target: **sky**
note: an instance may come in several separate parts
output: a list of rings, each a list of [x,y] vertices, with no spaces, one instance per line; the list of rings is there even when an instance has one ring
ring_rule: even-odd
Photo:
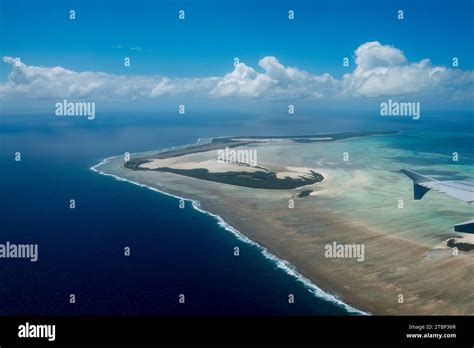
[[[474,95],[474,1],[468,1],[277,1],[212,1],[208,0],[178,1],[125,0],[111,1],[47,1],[0,0],[0,57],[0,100],[6,110],[20,100],[36,101],[59,100],[63,98],[112,102],[143,102],[152,106],[155,100],[221,100],[226,103],[240,103],[242,99],[265,102],[303,100],[307,102],[356,104],[391,97],[412,98],[456,108],[471,109]],[[178,19],[179,10],[185,10],[185,20]],[[294,10],[294,20],[288,20],[288,10]],[[130,67],[123,66],[125,57],[130,58]],[[452,66],[452,57],[457,57],[459,66]],[[70,9],[75,11],[75,20],[69,19]],[[398,10],[403,10],[403,20],[398,19]],[[16,67],[13,60],[18,57],[22,62]],[[342,65],[346,56],[350,65]]]

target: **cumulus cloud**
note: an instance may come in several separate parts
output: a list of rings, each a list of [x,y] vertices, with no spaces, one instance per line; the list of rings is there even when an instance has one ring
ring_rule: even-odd
[[[0,84],[0,98],[37,99],[78,98],[88,98],[112,100],[120,99],[157,98],[175,95],[186,95],[211,98],[253,98],[286,100],[291,99],[307,99],[311,100],[341,98],[366,98],[382,96],[395,96],[412,95],[451,99],[474,99],[474,72],[431,65],[430,59],[424,59],[418,62],[409,62],[400,49],[374,41],[365,43],[358,47],[354,53],[356,67],[352,72],[344,75],[341,79],[337,79],[329,74],[315,75],[295,67],[284,66],[275,56],[266,56],[258,62],[259,69],[255,69],[241,62],[235,65],[233,71],[222,76],[195,78],[178,78],[154,75],[150,76],[140,76],[118,75],[91,71],[79,72],[59,67],[42,67],[27,65],[23,63],[15,64],[13,57],[4,57],[3,62],[11,64],[12,69],[6,82]]]
[[[355,50],[355,61],[358,68],[366,70],[382,66],[390,66],[402,64],[406,62],[406,59],[402,51],[397,48],[391,46],[385,45],[381,45],[378,41],[364,43]]]
[[[77,72],[59,67],[50,68],[25,65],[23,62],[16,62],[12,57],[4,57],[3,61],[12,65],[12,70],[8,77],[8,81],[0,85],[0,96],[4,97],[42,99],[61,97],[66,97],[85,98],[95,96],[99,96],[113,98],[127,96],[134,97],[142,94],[156,82],[151,79],[140,79],[97,72]]]
[[[211,95],[225,97],[259,97],[269,89],[270,89],[275,82],[268,76],[264,74],[258,73],[252,68],[242,63],[238,63],[233,71],[227,74],[218,82],[216,87],[211,91]]]
[[[21,62],[17,62],[11,57],[4,57],[3,61],[12,65],[12,70],[8,77],[8,81],[0,85],[0,98],[24,98],[37,99],[60,98],[71,98],[118,99],[136,99],[142,97],[155,97],[178,94],[185,92],[194,91],[198,94],[202,91],[208,90],[214,86],[214,78],[186,79],[172,79],[161,76],[135,76],[117,75],[98,72],[77,72],[59,67],[49,68],[25,65]]]
[[[405,95],[410,94],[422,94],[434,96],[442,94],[445,98],[474,97],[474,75],[472,71],[454,70],[439,66],[432,66],[430,59],[424,59],[419,62],[409,63],[402,51],[397,48],[374,41],[365,43],[355,50],[356,69],[352,73],[343,75],[343,87],[346,94],[369,97]]]
[[[211,90],[211,95],[227,97],[264,97],[282,99],[302,98],[315,99],[319,99],[324,95],[329,96],[330,92],[336,90],[340,83],[329,74],[325,74],[321,76],[312,75],[302,70],[291,67],[286,67],[280,63],[276,57],[268,56],[261,59],[258,64],[263,69],[263,73],[259,73],[252,68],[242,63],[237,64],[233,72],[225,75],[218,83],[215,89]]]

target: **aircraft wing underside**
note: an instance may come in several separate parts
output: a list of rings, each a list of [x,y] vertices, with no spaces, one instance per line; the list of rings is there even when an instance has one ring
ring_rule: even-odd
[[[439,181],[410,170],[400,170],[413,181],[414,193],[414,200],[421,200],[426,193],[430,190],[434,190],[445,194],[471,204],[474,202],[474,182],[466,180],[466,181],[457,180]],[[455,231],[459,232],[474,233],[474,219],[457,224],[454,227]]]

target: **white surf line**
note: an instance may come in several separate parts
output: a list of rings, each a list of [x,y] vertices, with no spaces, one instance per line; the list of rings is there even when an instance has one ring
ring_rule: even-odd
[[[123,178],[113,174],[106,173],[98,169],[97,168],[107,163],[112,159],[123,156],[113,156],[105,159],[89,169],[101,175],[112,177],[118,181],[123,181],[142,187],[149,189],[167,196],[176,198],[185,201],[191,202],[194,209],[202,213],[210,216],[217,220],[219,226],[232,233],[235,237],[241,241],[254,246],[260,250],[263,256],[276,264],[278,268],[282,269],[286,273],[291,276],[304,285],[307,290],[317,297],[338,305],[346,310],[350,313],[362,315],[370,315],[370,313],[357,309],[344,302],[335,295],[326,292],[317,286],[311,281],[298,272],[292,264],[286,260],[281,259],[274,255],[266,248],[256,242],[251,240],[229,224],[218,215],[212,213],[201,208],[199,201],[174,195],[146,185],[141,183]]]

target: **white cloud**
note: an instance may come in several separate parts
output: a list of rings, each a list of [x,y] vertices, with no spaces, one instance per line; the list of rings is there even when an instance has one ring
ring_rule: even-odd
[[[390,66],[399,65],[405,63],[406,59],[402,51],[397,48],[391,46],[385,45],[381,45],[378,41],[364,43],[355,50],[355,61],[358,67],[365,70],[382,66]]]
[[[146,88],[148,84],[151,88],[153,81],[141,79],[139,81],[134,77],[128,77],[96,72],[77,72],[58,67],[48,68],[44,67],[30,66],[20,63],[19,66],[15,66],[15,62],[13,58],[4,56],[3,61],[12,65],[12,70],[8,77],[8,81],[0,85],[0,96],[4,97],[21,98],[42,99],[64,97],[84,98],[96,96],[110,98],[140,95]]]
[[[42,67],[26,65],[21,63],[17,67],[13,58],[4,56],[3,61],[13,66],[7,82],[0,84],[0,99],[33,99],[84,98],[114,100],[134,100],[140,98],[157,98],[174,95],[187,95],[212,98],[247,98],[280,99],[284,100],[299,99],[364,98],[368,97],[414,95],[434,98],[457,99],[474,99],[474,72],[432,65],[428,59],[410,63],[400,49],[374,41],[362,44],[354,51],[356,67],[351,73],[345,74],[341,80],[335,79],[329,74],[315,75],[294,67],[283,66],[276,57],[266,56],[258,62],[260,72],[244,63],[237,64],[231,72],[220,77],[178,78],[159,76],[140,76],[118,75],[90,71],[78,72],[59,67]]]
[[[333,79],[331,75],[327,74],[320,76],[312,75],[302,70],[296,68],[283,66],[276,57],[268,56],[261,59],[258,64],[265,72],[259,73],[252,68],[242,63],[237,64],[233,72],[225,75],[218,83],[215,89],[211,90],[211,95],[215,96],[234,97],[264,97],[272,99],[290,99],[297,98],[318,99],[324,95],[329,96],[329,92],[336,89],[339,84],[337,80]]]
[[[275,82],[268,76],[264,74],[258,73],[252,68],[242,63],[238,63],[233,71],[227,74],[218,82],[216,87],[211,92],[211,96],[224,97],[260,97],[270,89]]]
[[[213,78],[189,79],[172,79],[160,76],[137,76],[117,75],[98,72],[77,72],[58,67],[51,68],[31,66],[21,63],[15,67],[15,60],[11,57],[4,57],[3,61],[12,65],[12,70],[8,77],[8,81],[0,85],[0,98],[27,98],[31,99],[78,98],[108,99],[112,100],[119,99],[136,99],[142,97],[156,97],[176,94],[193,91],[197,94],[202,90],[208,90],[214,85]]]
[[[371,97],[404,95],[409,94],[438,96],[442,94],[445,98],[474,97],[474,76],[472,71],[454,70],[439,66],[432,66],[428,58],[415,63],[409,63],[401,50],[391,46],[381,44],[375,41],[365,43],[355,50],[355,56],[356,68],[352,73],[343,75],[344,92],[349,95]]]

